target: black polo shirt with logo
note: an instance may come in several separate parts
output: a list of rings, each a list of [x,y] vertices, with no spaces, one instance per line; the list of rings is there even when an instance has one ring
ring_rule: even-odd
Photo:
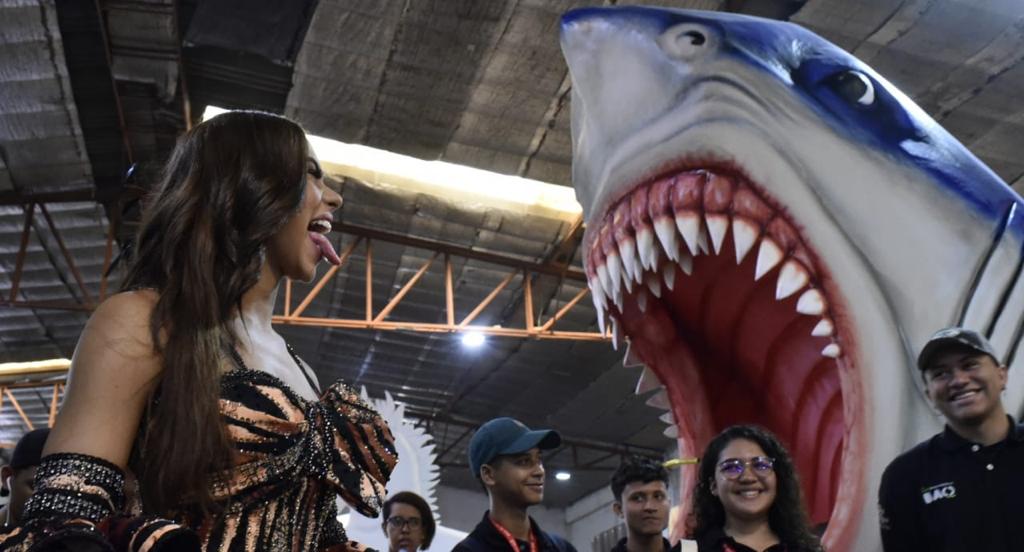
[[[1007,552],[1024,550],[1024,425],[1016,425],[1010,417],[1010,430],[1006,439],[988,447],[965,440],[947,426],[943,432],[920,444],[892,461],[883,474],[879,492],[879,511],[882,540],[885,552],[924,550],[935,552]]]

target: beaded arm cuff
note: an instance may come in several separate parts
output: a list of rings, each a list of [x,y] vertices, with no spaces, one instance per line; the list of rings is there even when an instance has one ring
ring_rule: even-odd
[[[26,504],[25,515],[26,520],[50,518],[65,519],[84,519],[94,523],[121,511],[124,506],[124,473],[117,466],[100,458],[74,453],[58,453],[45,456],[39,465],[35,478],[36,491]]]
[[[24,525],[7,534],[0,534],[0,550],[23,551],[128,552],[198,552],[201,548],[198,538],[191,530],[171,521],[150,516],[134,517],[121,514],[125,504],[125,474],[115,465],[100,458],[74,453],[59,453],[44,457],[37,470],[35,479],[36,491],[26,504]]]

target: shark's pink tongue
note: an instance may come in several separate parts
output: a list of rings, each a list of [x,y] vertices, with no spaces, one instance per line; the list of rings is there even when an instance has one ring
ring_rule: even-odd
[[[315,232],[309,232],[310,239],[315,243],[320,250],[323,257],[330,263],[334,265],[340,265],[340,259],[332,245],[325,235]]]

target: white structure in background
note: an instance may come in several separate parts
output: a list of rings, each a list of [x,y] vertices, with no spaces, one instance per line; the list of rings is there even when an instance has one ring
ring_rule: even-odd
[[[405,404],[397,403],[387,391],[384,399],[370,399],[364,386],[362,390],[362,397],[376,409],[389,425],[394,437],[399,459],[387,486],[389,496],[402,491],[410,491],[422,496],[430,506],[437,525],[437,529],[430,550],[449,551],[465,537],[467,533],[443,526],[438,510],[435,492],[439,480],[440,470],[435,463],[436,459],[432,437],[421,428],[416,426],[404,416]],[[367,518],[352,510],[339,499],[338,506],[349,538],[378,550],[388,551],[388,542],[382,528],[382,518]]]

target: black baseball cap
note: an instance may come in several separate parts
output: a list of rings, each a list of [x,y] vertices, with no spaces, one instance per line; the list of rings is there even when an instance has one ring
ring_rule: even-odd
[[[520,454],[536,447],[542,450],[556,448],[561,444],[561,437],[556,431],[548,429],[532,430],[518,420],[508,417],[500,417],[489,421],[480,426],[474,434],[469,445],[469,463],[474,475],[479,478],[481,467],[500,455]]]
[[[934,359],[936,353],[951,346],[957,346],[969,348],[979,353],[989,355],[997,364],[1002,364],[993,346],[983,335],[976,331],[959,327],[951,327],[939,331],[932,335],[919,354],[917,361],[918,368],[922,371],[927,370]]]
[[[15,447],[9,464],[11,468],[18,470],[28,467],[39,465],[43,449],[49,434],[50,430],[46,428],[34,430],[24,434]]]

